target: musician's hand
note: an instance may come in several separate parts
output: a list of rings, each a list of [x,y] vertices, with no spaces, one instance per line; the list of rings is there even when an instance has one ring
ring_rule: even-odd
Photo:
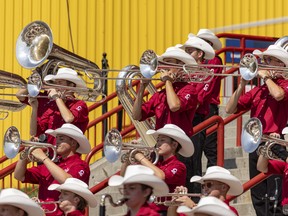
[[[161,71],[161,75],[160,77],[162,81],[166,82],[166,80],[168,80],[173,83],[174,82],[176,78],[176,73],[178,73],[174,70],[176,69],[172,69],[168,71],[167,70],[163,70]]]
[[[270,72],[267,70],[258,70],[257,75],[258,77],[263,79],[263,78],[267,76],[271,76]]]
[[[270,133],[269,136],[272,137],[280,139],[280,134],[273,132],[275,133]]]
[[[31,154],[38,160],[40,161],[44,161],[42,160],[48,157],[47,156],[43,151],[41,148],[35,148],[32,152]]]
[[[150,81],[151,80],[146,79],[142,79],[140,82],[140,86],[141,84],[143,88],[145,88],[149,85]]]
[[[55,97],[56,95],[59,99],[61,97],[60,93],[55,89],[50,89],[46,92],[48,92],[48,97],[51,99],[55,99]]]
[[[180,205],[185,206],[186,206],[192,209],[194,207],[198,205],[192,201],[188,196],[181,196],[179,197],[174,201],[181,203],[180,204]]]
[[[30,139],[30,141],[35,142],[39,142],[39,138],[35,136],[32,136]]]
[[[185,194],[187,194],[188,190],[186,187],[182,186],[178,186],[174,189],[174,193]]]

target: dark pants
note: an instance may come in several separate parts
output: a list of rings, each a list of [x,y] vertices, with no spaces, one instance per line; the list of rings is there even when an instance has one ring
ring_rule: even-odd
[[[190,181],[191,177],[195,175],[202,176],[202,157],[203,149],[205,141],[206,133],[207,132],[204,131],[192,136],[191,139],[194,145],[194,149],[195,149],[194,153],[192,157],[186,158],[180,155],[179,160],[183,162],[186,166],[187,170],[186,183],[186,187],[188,188],[188,192],[191,193],[201,193],[201,185],[198,183],[190,183]],[[193,127],[204,121],[204,116],[196,113],[193,120]],[[192,199],[197,202],[200,199],[196,198]]]
[[[282,216],[281,200],[282,188],[282,176],[274,175],[258,184],[252,188],[251,189],[251,196],[253,205],[257,216]],[[254,152],[249,154],[249,167],[250,177],[251,179],[260,173],[257,169],[257,164],[258,156],[256,152],[257,151]],[[276,204],[276,208],[274,208],[275,203]],[[278,190],[278,192],[276,191],[276,187]],[[277,183],[277,187],[276,186]]]
[[[213,133],[206,137],[205,145],[204,146],[204,153],[207,159],[207,168],[211,166],[213,166],[217,165],[217,131]],[[215,115],[219,115],[219,109],[218,105],[214,104],[210,104],[210,112],[206,119],[210,118],[210,117]]]

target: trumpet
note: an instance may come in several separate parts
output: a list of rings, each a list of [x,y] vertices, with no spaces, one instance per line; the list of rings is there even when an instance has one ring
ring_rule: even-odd
[[[99,215],[101,216],[105,216],[106,214],[106,210],[105,201],[107,197],[109,201],[109,202],[113,207],[117,207],[122,205],[128,200],[127,198],[123,198],[119,200],[115,203],[113,200],[112,196],[109,194],[103,194],[101,197],[99,212]]]
[[[185,196],[192,197],[202,197],[203,195],[199,193],[168,193],[168,194],[161,196],[153,196],[152,201],[157,205],[174,206],[178,206],[182,203],[175,200],[179,197]]]
[[[151,161],[151,154],[155,152],[155,158],[153,162],[154,165],[158,162],[159,156],[157,149],[153,147],[148,147],[143,145],[124,143],[122,141],[122,137],[120,133],[117,129],[112,129],[106,134],[104,142],[104,153],[107,160],[111,163],[115,162],[120,156],[122,150],[128,150],[128,152],[122,155],[121,159],[121,163],[128,162],[131,164],[135,164],[137,161],[134,156],[137,152],[141,152],[144,156],[146,158]]]
[[[45,214],[57,212],[56,211],[58,207],[58,204],[62,202],[60,201],[41,201],[37,198],[39,197],[32,197],[31,199],[37,203],[39,205],[40,205],[43,210],[44,210]],[[43,208],[42,206],[44,205],[53,205],[53,206],[52,210],[47,209],[49,208]]]
[[[7,157],[11,159],[15,157],[19,152],[20,146],[22,146],[26,147],[24,151],[22,151],[20,157],[23,159],[29,159],[30,161],[39,162],[32,154],[32,151],[37,148],[44,148],[46,149],[51,148],[53,151],[53,156],[51,160],[55,161],[57,155],[56,148],[56,147],[51,144],[47,143],[42,143],[29,141],[21,140],[19,131],[18,130],[15,126],[10,126],[6,131],[4,137],[4,152]],[[48,154],[48,151],[46,151],[46,154]]]
[[[245,151],[249,153],[254,152],[257,148],[257,153],[260,154],[269,159],[280,159],[272,152],[271,148],[276,144],[281,145],[286,147],[288,146],[288,142],[284,140],[268,136],[269,135],[263,135],[262,124],[258,118],[252,118],[246,122],[243,129],[241,137],[241,140],[242,146],[244,150]],[[262,142],[266,143],[262,146],[258,147]]]

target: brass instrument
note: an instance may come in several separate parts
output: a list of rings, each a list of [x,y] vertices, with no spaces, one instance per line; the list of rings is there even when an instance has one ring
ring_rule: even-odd
[[[122,205],[128,200],[127,198],[123,198],[119,200],[115,203],[113,200],[112,196],[109,194],[103,194],[101,197],[99,212],[99,215],[102,216],[106,216],[106,210],[105,201],[107,197],[109,201],[109,203],[112,205],[110,206],[117,207]]]
[[[253,152],[258,148],[257,153],[260,154],[269,159],[278,159],[275,154],[270,149],[274,146],[272,145],[278,144],[286,147],[288,146],[288,142],[284,140],[268,136],[269,135],[263,135],[262,124],[258,118],[252,118],[246,122],[243,129],[241,137],[241,141],[244,151],[249,153]],[[261,145],[258,149],[259,144],[263,142],[267,142],[262,146]]]
[[[174,206],[180,206],[181,203],[175,200],[179,197],[185,196],[192,197],[203,197],[203,195],[199,193],[168,193],[168,194],[161,196],[153,196],[153,202],[157,205]]]
[[[137,152],[141,152],[144,156],[146,158],[150,160],[151,160],[151,154],[155,152],[155,158],[153,162],[154,165],[158,162],[159,156],[157,149],[153,147],[144,146],[144,145],[133,144],[123,143],[122,141],[122,137],[120,133],[117,129],[112,129],[106,134],[104,142],[104,153],[107,160],[111,163],[115,162],[120,156],[122,150],[128,150],[128,152],[123,154],[121,158],[121,163],[128,162],[131,164],[135,164],[137,161],[134,156]]]
[[[41,206],[41,207],[44,211],[45,214],[57,212],[56,211],[58,207],[58,204],[62,202],[60,201],[41,201],[37,198],[39,197],[32,197],[31,199],[37,203],[37,204]],[[52,210],[46,209],[48,208],[43,208],[42,205],[53,205],[54,208]]]
[[[20,65],[25,68],[30,69],[42,66],[42,74],[40,75],[42,81],[49,71],[54,71],[51,73],[55,73],[59,67],[70,67],[76,70],[83,71],[86,75],[89,71],[98,70],[99,68],[96,64],[69,51],[53,43],[53,36],[50,27],[45,23],[41,21],[36,21],[29,24],[23,29],[18,38],[16,44],[16,58]],[[96,101],[96,98],[100,95],[104,96],[102,93],[103,83],[101,79],[95,79],[101,77],[101,71],[93,71],[94,76],[93,81],[94,87],[93,89],[85,88],[73,88],[71,89],[67,87],[57,86],[55,88],[76,92],[83,97],[85,96],[87,101]],[[42,86],[42,82],[38,81],[29,83],[28,87],[28,91],[31,96],[37,96]],[[51,83],[50,86],[54,86]]]
[[[29,141],[21,140],[20,134],[18,130],[15,126],[10,126],[6,131],[4,137],[4,152],[7,157],[12,159],[13,158],[19,153],[20,146],[22,146],[26,147],[24,151],[20,153],[22,154],[19,156],[23,159],[27,159],[27,158],[31,161],[39,162],[38,161],[32,154],[32,151],[37,148],[44,148],[46,149],[51,148],[53,151],[53,156],[52,161],[55,161],[57,155],[56,148],[56,147],[51,144],[47,143],[42,143]],[[48,155],[48,151],[46,151],[47,153]]]
[[[273,44],[281,47],[284,49],[284,50],[288,52],[288,36],[284,36],[280,38]]]

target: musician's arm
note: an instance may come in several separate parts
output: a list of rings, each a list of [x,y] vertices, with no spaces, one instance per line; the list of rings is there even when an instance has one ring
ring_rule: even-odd
[[[138,120],[138,121],[142,119],[142,110],[141,106],[142,108],[143,97],[145,89],[148,84],[149,83],[142,83],[141,81],[140,85],[135,101],[133,105],[132,113],[132,117],[134,120]]]
[[[257,165],[257,170],[260,172],[267,173],[268,171],[268,166],[269,160],[262,155],[260,154],[258,158]]]

